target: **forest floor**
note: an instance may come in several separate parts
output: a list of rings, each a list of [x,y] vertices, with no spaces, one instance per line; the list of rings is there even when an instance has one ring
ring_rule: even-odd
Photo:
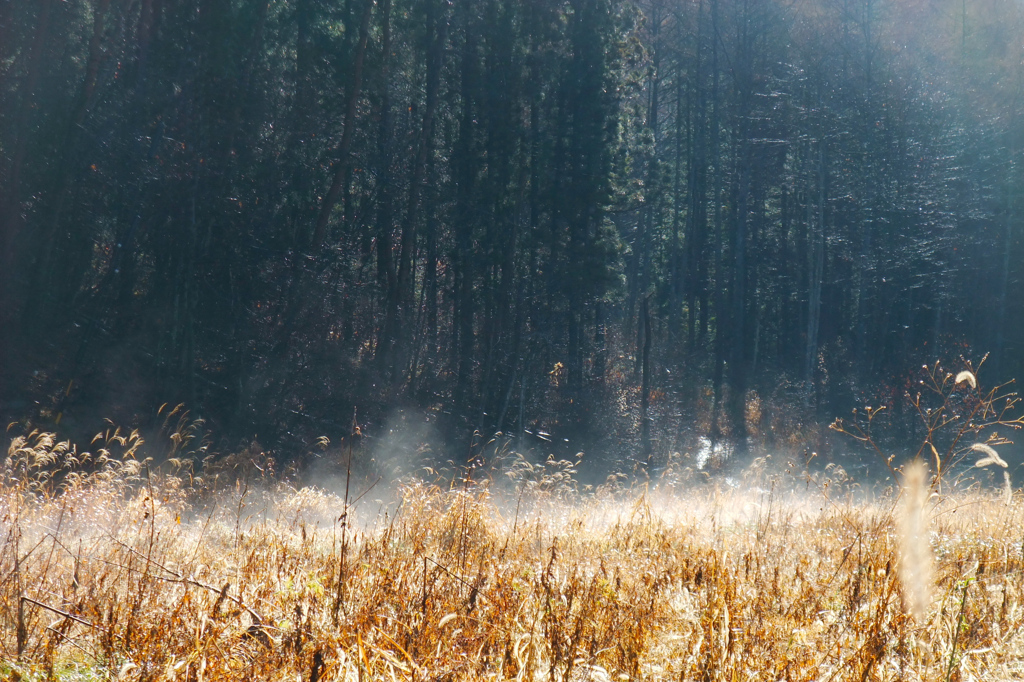
[[[132,439],[120,439],[128,454],[85,457],[43,435],[14,442],[7,459],[0,499],[0,679],[19,680],[572,680],[973,680],[1024,678],[1024,597],[1022,549],[1024,497],[977,486],[925,497],[918,525],[925,549],[910,565],[898,492],[861,490],[835,468],[816,473],[771,472],[760,460],[739,480],[669,473],[655,485],[614,483],[583,492],[573,483],[572,468],[518,462],[503,477],[438,486],[410,479],[386,490],[352,483],[347,493],[295,487],[259,475],[263,464],[250,454],[230,464],[244,474],[227,487],[167,464],[157,468],[135,460]]]

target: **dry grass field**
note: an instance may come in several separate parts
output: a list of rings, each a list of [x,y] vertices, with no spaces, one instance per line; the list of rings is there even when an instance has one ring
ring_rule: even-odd
[[[89,457],[43,433],[14,441],[5,460],[0,507],[0,679],[21,680],[537,680],[988,680],[1024,678],[1022,554],[1024,499],[977,487],[935,495],[919,490],[867,493],[846,482],[841,471],[775,473],[760,460],[737,482],[669,474],[658,483],[579,490],[565,466],[517,464],[500,474],[441,487],[413,481],[365,494],[353,483],[347,509],[343,495],[274,481],[253,453],[244,453],[246,474],[218,487],[213,468],[200,479],[171,461],[156,469],[140,458],[139,437],[108,432]]]

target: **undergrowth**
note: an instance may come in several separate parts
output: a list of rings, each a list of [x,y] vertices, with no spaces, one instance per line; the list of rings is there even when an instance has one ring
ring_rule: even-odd
[[[354,485],[348,498],[312,487],[297,489],[273,473],[265,456],[254,450],[209,465],[200,475],[175,456],[159,468],[143,457],[140,437],[115,431],[102,434],[96,456],[83,454],[47,433],[14,439],[4,464],[0,497],[0,675],[12,680],[514,680],[954,680],[1006,678],[1022,673],[1022,500],[970,488],[923,496],[922,536],[933,559],[922,609],[910,609],[899,531],[898,492],[864,493],[833,466],[822,472],[777,473],[760,459],[740,481],[718,482],[676,470],[643,487],[618,480],[590,491],[575,485],[571,463],[514,463],[493,476],[479,470],[443,485],[410,478],[396,486],[394,503],[372,500]]]

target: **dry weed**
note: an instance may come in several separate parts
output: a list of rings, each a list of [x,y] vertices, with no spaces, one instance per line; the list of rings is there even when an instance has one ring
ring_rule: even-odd
[[[85,457],[45,433],[14,441],[4,466],[0,510],[0,675],[15,679],[221,680],[749,680],[1005,679],[1021,672],[1020,525],[1024,505],[973,492],[936,499],[916,533],[936,562],[925,600],[909,599],[899,578],[896,495],[858,501],[837,491],[839,477],[771,478],[761,466],[735,487],[673,479],[673,484],[625,490],[621,483],[582,494],[571,481],[570,465],[513,466],[510,489],[464,480],[451,487],[407,481],[395,506],[358,518],[337,494],[264,482],[258,489],[241,481],[212,495],[192,475],[161,473],[137,458],[136,435],[106,434],[119,453]],[[921,604],[915,618],[906,613],[904,603]]]

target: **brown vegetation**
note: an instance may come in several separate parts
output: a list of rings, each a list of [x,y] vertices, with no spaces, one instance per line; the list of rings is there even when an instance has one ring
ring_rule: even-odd
[[[465,480],[443,488],[411,480],[397,487],[397,501],[389,506],[363,499],[347,510],[341,496],[273,481],[254,451],[235,459],[249,468],[228,487],[179,469],[138,460],[138,436],[106,433],[99,456],[87,456],[45,434],[15,440],[9,450],[0,497],[0,675],[7,679],[248,680],[849,680],[1009,678],[1021,669],[1021,525],[1024,501],[974,489],[922,497],[914,527],[935,564],[918,616],[900,576],[929,574],[900,569],[896,495],[860,493],[837,467],[820,474],[774,474],[763,459],[742,480],[728,484],[671,472],[657,485],[578,492],[568,468],[522,461],[485,482]]]

